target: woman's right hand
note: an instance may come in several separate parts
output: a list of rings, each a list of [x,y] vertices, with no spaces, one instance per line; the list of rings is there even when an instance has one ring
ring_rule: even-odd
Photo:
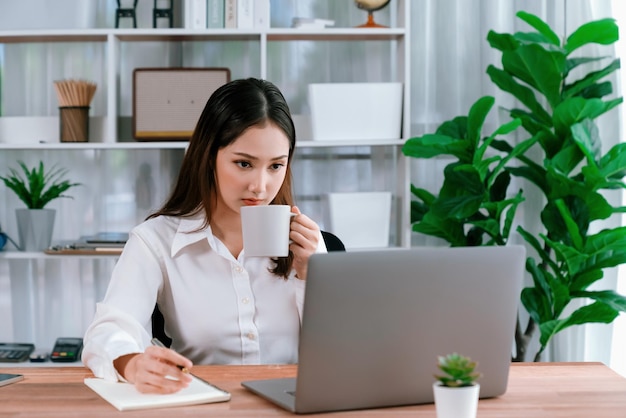
[[[192,362],[188,359],[172,350],[166,348],[154,346],[148,346],[144,353],[135,353],[122,356],[114,360],[114,366],[125,379],[134,384],[138,391],[144,393],[154,393],[165,394],[174,393],[188,386],[192,379],[188,372],[182,371],[189,370],[192,366]],[[183,370],[181,370],[178,366],[182,366]]]

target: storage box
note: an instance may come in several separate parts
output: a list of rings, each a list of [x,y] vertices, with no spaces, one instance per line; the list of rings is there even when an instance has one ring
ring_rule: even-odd
[[[309,85],[309,100],[313,140],[366,140],[397,139],[401,138],[402,114],[402,83],[325,83]]]
[[[342,241],[347,249],[366,248],[383,248],[389,246],[389,241],[391,206],[391,192],[350,192],[348,193],[329,193],[323,196],[324,206],[324,228],[338,236]]]

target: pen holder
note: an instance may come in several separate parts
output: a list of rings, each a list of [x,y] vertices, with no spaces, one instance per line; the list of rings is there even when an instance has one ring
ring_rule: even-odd
[[[59,107],[60,115],[60,142],[87,142],[89,139],[89,106],[67,106],[63,107]]]

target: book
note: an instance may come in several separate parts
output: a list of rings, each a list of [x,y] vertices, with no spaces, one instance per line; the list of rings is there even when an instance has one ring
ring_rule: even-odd
[[[189,29],[193,28],[193,17],[192,2],[195,0],[183,0],[182,6],[183,10],[182,17],[183,15],[183,27],[187,29]]]
[[[95,244],[93,243],[110,244],[125,244],[128,239],[129,235],[127,232],[99,232],[93,235],[83,237],[83,239],[86,243]]]
[[[237,6],[238,0],[225,0],[225,28],[233,29],[237,27]]]
[[[192,0],[192,29],[207,29],[207,5],[206,0]]]
[[[309,29],[322,29],[329,26],[334,26],[335,22],[332,20],[315,18],[295,17],[292,20],[292,28]]]
[[[237,10],[236,14],[237,28],[240,29],[252,29],[254,26],[254,4],[253,0],[237,0],[236,10]]]
[[[270,29],[270,0],[255,0],[253,13],[254,15],[254,28],[259,29]]]
[[[225,19],[224,7],[225,5],[224,0],[207,0],[207,27],[212,29],[217,28],[224,28],[224,17]]]
[[[173,394],[148,394],[139,392],[133,384],[122,382],[114,382],[98,378],[85,378],[84,382],[87,386],[120,411],[148,409],[192,405],[229,401],[231,397],[229,393],[193,375],[193,379],[189,386]]]

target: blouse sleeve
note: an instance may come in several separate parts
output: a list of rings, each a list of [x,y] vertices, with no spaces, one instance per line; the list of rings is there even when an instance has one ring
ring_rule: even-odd
[[[114,367],[112,361],[123,355],[143,352],[150,343],[151,333],[149,329],[158,291],[163,281],[163,275],[158,258],[139,237],[132,233],[113,271],[104,300],[97,304],[94,318],[85,333],[82,360],[85,365],[91,369],[95,376],[111,380],[123,380]]]

